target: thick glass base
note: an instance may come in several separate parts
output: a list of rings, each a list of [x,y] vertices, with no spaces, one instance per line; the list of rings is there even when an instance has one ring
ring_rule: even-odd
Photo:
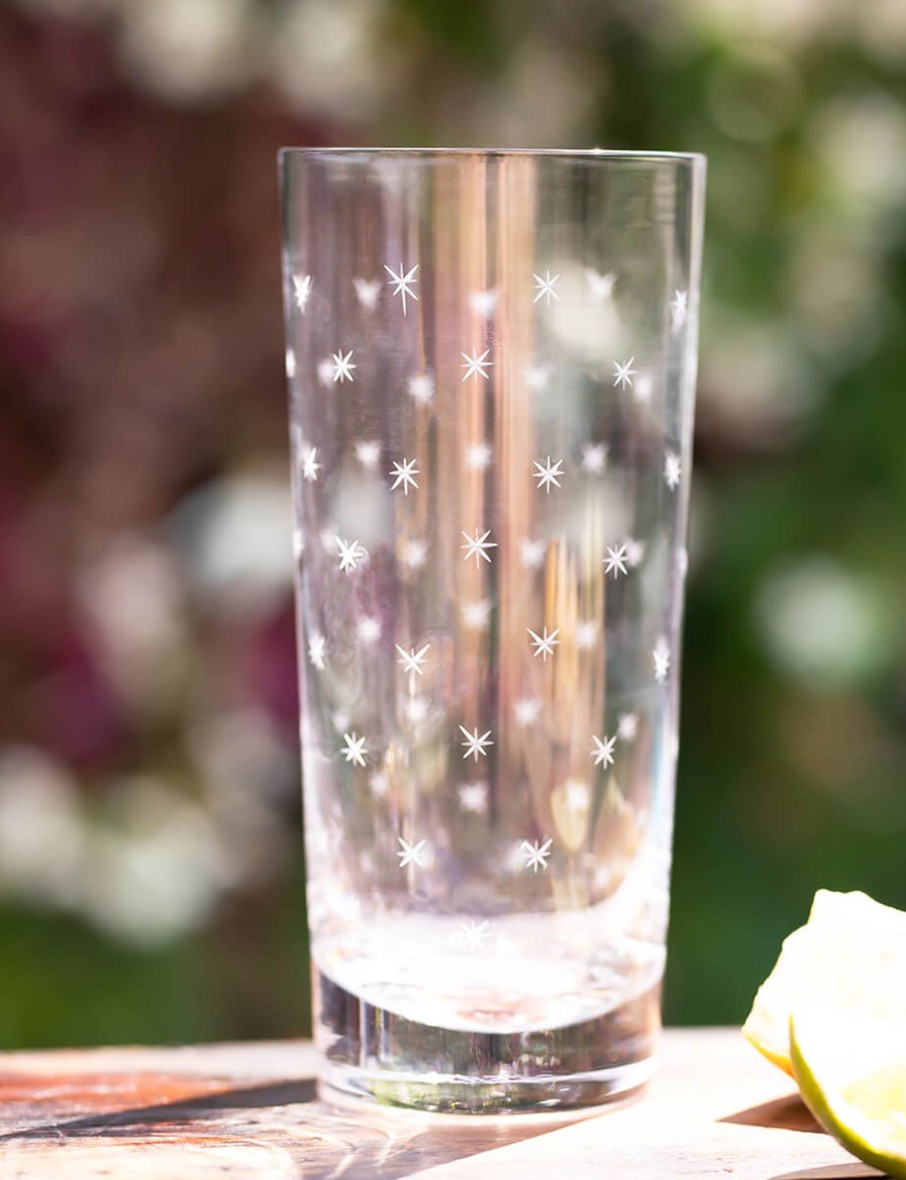
[[[499,1115],[520,1113],[563,1112],[609,1103],[641,1088],[651,1076],[660,1024],[660,984],[593,1019],[550,1029],[503,1033],[473,1032],[426,1025],[374,1006],[345,990],[316,968],[314,972],[315,1038],[323,1058],[321,1081],[326,1089],[389,1105],[438,1113]]]

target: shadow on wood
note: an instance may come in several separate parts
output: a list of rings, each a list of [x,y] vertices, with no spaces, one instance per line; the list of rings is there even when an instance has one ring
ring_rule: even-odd
[[[859,1162],[855,1162],[851,1164],[842,1164],[812,1168],[778,1175],[769,1178],[765,1180],[874,1180],[883,1174]]]
[[[797,1093],[785,1097],[757,1105],[721,1118],[719,1122],[796,1131],[825,1133]]]

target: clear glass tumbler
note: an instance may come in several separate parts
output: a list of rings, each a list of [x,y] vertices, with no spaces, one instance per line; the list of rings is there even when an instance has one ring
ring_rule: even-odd
[[[314,1025],[326,1085],[400,1105],[447,1111],[549,1110],[600,1103],[647,1080],[657,1039],[666,932],[677,734],[678,639],[683,602],[705,164],[698,155],[578,151],[288,149],[281,154],[287,359],[291,396],[308,903],[314,982]]]

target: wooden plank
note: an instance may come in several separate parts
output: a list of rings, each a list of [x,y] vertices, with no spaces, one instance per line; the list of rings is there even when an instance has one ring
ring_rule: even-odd
[[[418,1176],[424,1180],[534,1179],[568,1165],[571,1179],[668,1180],[672,1177],[736,1177],[741,1180],[833,1180],[873,1175],[817,1130],[783,1075],[760,1061],[734,1030],[671,1031],[665,1036],[662,1071],[642,1100],[564,1126],[549,1118],[514,1116],[502,1119],[434,1118],[368,1106],[339,1110],[318,1100],[314,1080],[316,1059],[309,1044],[294,1043],[155,1049],[138,1048],[0,1055],[0,1177],[4,1180],[114,1177],[118,1180],[293,1180],[297,1177],[393,1178]]]

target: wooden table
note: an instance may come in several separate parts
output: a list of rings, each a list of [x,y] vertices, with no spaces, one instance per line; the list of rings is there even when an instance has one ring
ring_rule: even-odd
[[[430,1117],[367,1106],[350,1110],[329,1107],[318,1099],[314,1079],[315,1060],[311,1046],[302,1042],[170,1049],[117,1049],[0,1055],[0,1179],[5,1180],[53,1180],[57,1177],[127,1180],[290,1180],[297,1177],[376,1178],[417,1177],[426,1180],[549,1180],[564,1171],[569,1180],[661,1180],[734,1176],[743,1180],[833,1180],[878,1175],[857,1162],[820,1131],[798,1099],[791,1081],[757,1057],[734,1030],[672,1030],[665,1035],[661,1073],[640,1100],[569,1123],[518,1115],[496,1120]]]

